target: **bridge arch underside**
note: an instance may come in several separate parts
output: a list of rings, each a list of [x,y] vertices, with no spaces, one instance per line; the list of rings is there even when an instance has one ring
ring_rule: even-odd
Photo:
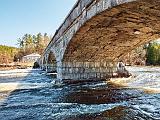
[[[56,72],[57,71],[56,68],[57,70],[57,65],[55,56],[53,52],[51,51],[50,51],[46,59],[46,66],[47,72]]]
[[[106,77],[116,70],[114,62],[122,56],[137,47],[152,40],[158,39],[160,36],[160,0],[141,0],[132,2],[120,5],[110,9],[104,11],[95,16],[86,22],[77,32],[70,41],[65,51],[63,58],[63,67],[62,78],[67,79],[74,78],[72,79],[104,78]]]

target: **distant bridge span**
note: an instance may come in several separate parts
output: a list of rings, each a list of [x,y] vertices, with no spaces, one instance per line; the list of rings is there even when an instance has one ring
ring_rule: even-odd
[[[41,67],[47,71],[57,71],[58,75],[57,77],[61,80],[64,79],[81,79],[100,78],[104,78],[110,76],[116,69],[114,62],[124,54],[129,52],[135,48],[147,42],[160,38],[160,0],[78,0],[77,2],[55,34],[51,41],[45,50],[39,62]]]

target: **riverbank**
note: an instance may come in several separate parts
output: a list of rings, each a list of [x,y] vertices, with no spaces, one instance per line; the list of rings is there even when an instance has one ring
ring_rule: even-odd
[[[34,67],[34,62],[12,62],[14,63],[4,64],[0,64],[0,71],[4,71],[16,69],[27,69],[29,67]]]
[[[0,71],[4,71],[13,70],[17,68],[18,67],[0,67]]]

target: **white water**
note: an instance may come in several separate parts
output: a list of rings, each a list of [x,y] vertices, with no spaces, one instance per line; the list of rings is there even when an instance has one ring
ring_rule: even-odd
[[[61,120],[68,116],[72,116],[88,114],[96,113],[98,114],[103,111],[112,109],[116,107],[123,106],[129,107],[133,112],[126,114],[130,116],[134,116],[138,119],[143,120],[147,119],[152,120],[160,120],[160,96],[159,92],[160,84],[160,67],[129,67],[127,68],[135,77],[127,80],[125,79],[119,79],[114,83],[121,83],[122,85],[126,85],[125,87],[115,88],[110,87],[107,82],[95,83],[91,83],[72,85],[67,85],[58,87],[52,84],[55,79],[50,76],[46,76],[43,71],[29,69],[23,70],[0,71],[0,97],[2,97],[0,100],[0,117],[3,120],[31,120]],[[102,96],[109,96],[105,98],[105,99],[101,101]],[[101,94],[101,91],[97,93],[98,90],[106,91]],[[84,99],[89,99],[85,102],[81,103]],[[148,91],[144,94],[143,91]],[[75,100],[71,99],[75,97]],[[91,94],[92,90],[94,92]],[[97,98],[95,101],[95,96]],[[93,95],[97,94],[97,96]]]
[[[160,67],[128,67],[127,69],[134,75],[132,76],[136,76],[134,78],[130,78],[132,79],[128,81],[127,84],[129,87],[138,88],[142,89],[148,92],[159,93],[160,93]]]

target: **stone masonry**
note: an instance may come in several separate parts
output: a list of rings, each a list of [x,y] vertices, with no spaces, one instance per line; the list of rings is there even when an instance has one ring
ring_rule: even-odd
[[[46,71],[49,67],[50,71],[56,68],[57,74],[58,79],[81,79],[100,78],[104,78],[110,76],[116,69],[115,64],[118,59],[124,54],[129,52],[135,48],[143,44],[152,40],[158,39],[160,36],[160,0],[78,0],[73,8],[68,15],[63,23],[56,32],[52,40],[47,47],[42,55],[40,64]],[[54,55],[52,56],[54,63],[48,63],[48,57],[51,51]]]

